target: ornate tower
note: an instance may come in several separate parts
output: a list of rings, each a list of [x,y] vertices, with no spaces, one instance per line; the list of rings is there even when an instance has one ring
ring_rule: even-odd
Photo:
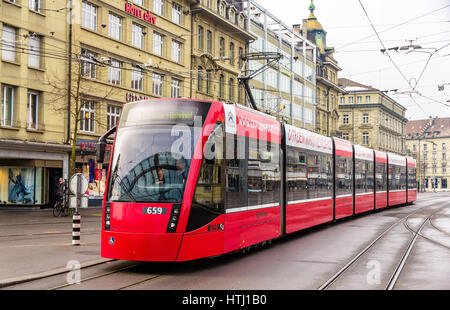
[[[307,35],[307,39],[311,41],[316,44],[322,54],[325,52],[326,44],[326,32],[320,23],[317,19],[314,14],[315,6],[312,0],[308,8],[311,13],[306,21],[306,29],[302,29]]]

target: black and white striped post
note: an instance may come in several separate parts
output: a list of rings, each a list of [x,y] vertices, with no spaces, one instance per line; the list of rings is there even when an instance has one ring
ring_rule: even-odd
[[[88,182],[86,178],[80,173],[79,173],[72,176],[69,182],[69,188],[74,195],[69,196],[70,207],[74,210],[73,214],[72,235],[72,245],[76,246],[80,246],[81,228],[81,216],[79,212],[79,208],[87,208],[88,204],[88,197],[83,194],[88,189]]]
[[[81,224],[81,216],[79,212],[74,212],[73,215],[72,235],[72,245],[77,246],[81,245],[80,244]]]

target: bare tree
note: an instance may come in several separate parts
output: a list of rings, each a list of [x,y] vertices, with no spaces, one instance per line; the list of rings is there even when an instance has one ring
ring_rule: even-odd
[[[70,141],[64,141],[68,144],[71,144],[72,148],[70,162],[69,177],[73,174],[75,162],[77,138],[80,124],[88,122],[92,125],[106,126],[106,121],[100,117],[98,112],[93,120],[90,116],[82,115],[83,108],[89,101],[95,101],[95,111],[103,111],[102,107],[106,107],[108,103],[117,91],[117,86],[101,84],[95,81],[100,80],[107,75],[107,71],[110,64],[106,60],[100,61],[92,54],[80,49],[78,53],[74,53],[72,59],[71,84],[70,93],[68,89],[68,76],[67,71],[63,74],[52,72],[47,74],[46,82],[50,87],[51,101],[54,112],[60,114],[63,119],[67,119],[69,113],[68,108],[68,96],[70,96],[70,120],[71,124]]]

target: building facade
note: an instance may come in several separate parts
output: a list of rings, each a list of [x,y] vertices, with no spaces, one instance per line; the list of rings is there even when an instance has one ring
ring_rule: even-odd
[[[267,69],[253,78],[250,82],[254,98],[259,109],[276,117],[280,120],[293,125],[313,130],[315,125],[315,95],[316,81],[315,76],[316,48],[314,44],[301,35],[290,26],[286,25],[278,18],[254,1],[242,1],[242,8],[246,18],[246,26],[249,32],[256,37],[255,41],[251,42],[248,50],[250,55],[261,53],[279,53],[283,56],[279,61],[269,65]],[[248,64],[248,72],[253,72],[259,69],[265,64],[265,60],[251,60]]]
[[[53,111],[50,104],[52,89],[45,81],[50,68],[60,68],[59,74],[66,75],[66,59],[67,33],[66,12],[56,11],[61,5],[49,4],[55,11],[41,8],[41,1],[2,1],[0,8],[0,96],[0,206],[23,206],[36,207],[50,204],[54,199],[53,188],[59,177],[67,177],[70,147],[65,142],[66,118],[62,118]]]
[[[338,98],[344,91],[338,84],[338,72],[342,70],[333,56],[334,51],[334,47],[328,47],[326,43],[326,32],[314,14],[315,7],[312,1],[309,7],[310,13],[308,18],[303,20],[302,25],[294,25],[294,29],[301,29],[300,33],[306,36],[308,40],[312,42],[317,46],[316,53],[316,79],[315,98],[316,102],[315,125],[315,131],[320,134],[327,136],[334,136],[341,137],[341,133],[338,129],[339,114],[338,109]]]
[[[448,172],[447,163],[448,146],[450,145],[450,118],[441,118],[437,117],[423,120],[413,120],[408,122],[406,126],[406,149],[408,155],[416,159],[417,164],[416,175],[418,182],[418,187],[420,191],[447,191],[449,188],[448,182],[450,179],[450,172]]]
[[[403,155],[406,153],[405,144],[406,126],[407,120],[405,117],[406,108],[401,105],[381,91],[375,88],[344,78],[340,78],[338,82],[341,88],[345,89],[345,94],[339,96],[339,126],[338,130],[342,132],[342,138],[364,146],[386,152],[391,152]]]
[[[241,57],[247,53],[248,42],[256,38],[245,29],[245,16],[240,4],[230,0],[213,1],[209,0],[200,0],[195,4],[191,6],[192,20],[192,49],[191,58],[192,62],[191,93],[191,98],[241,103],[245,105],[245,93],[237,78],[243,65]]]
[[[0,199],[4,205],[52,205],[53,187],[59,177],[67,178],[72,141],[76,140],[75,168],[89,179],[89,196],[101,198],[106,177],[106,167],[95,163],[95,143],[102,134],[117,123],[124,102],[145,98],[186,97],[191,96],[191,6],[198,2],[193,0],[177,0],[169,2],[162,0],[105,1],[93,0],[89,1],[73,1],[72,15],[57,2],[45,1],[45,8],[41,7],[42,1],[3,1],[0,8],[1,46],[2,51],[0,81],[2,89],[0,139]],[[71,73],[70,113],[68,107],[68,74]],[[71,40],[71,70],[68,70],[69,40]],[[18,197],[12,197],[17,188],[22,189]]]

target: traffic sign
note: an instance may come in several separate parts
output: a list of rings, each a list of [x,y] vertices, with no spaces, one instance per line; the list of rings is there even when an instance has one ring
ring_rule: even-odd
[[[81,173],[77,173],[72,176],[69,181],[69,187],[72,193],[76,195],[81,195],[85,193],[88,188],[88,181],[86,177]]]
[[[88,196],[71,195],[69,198],[69,207],[73,209],[77,209],[79,205],[80,208],[88,208],[88,203],[89,199]],[[79,198],[79,202],[78,200]]]

